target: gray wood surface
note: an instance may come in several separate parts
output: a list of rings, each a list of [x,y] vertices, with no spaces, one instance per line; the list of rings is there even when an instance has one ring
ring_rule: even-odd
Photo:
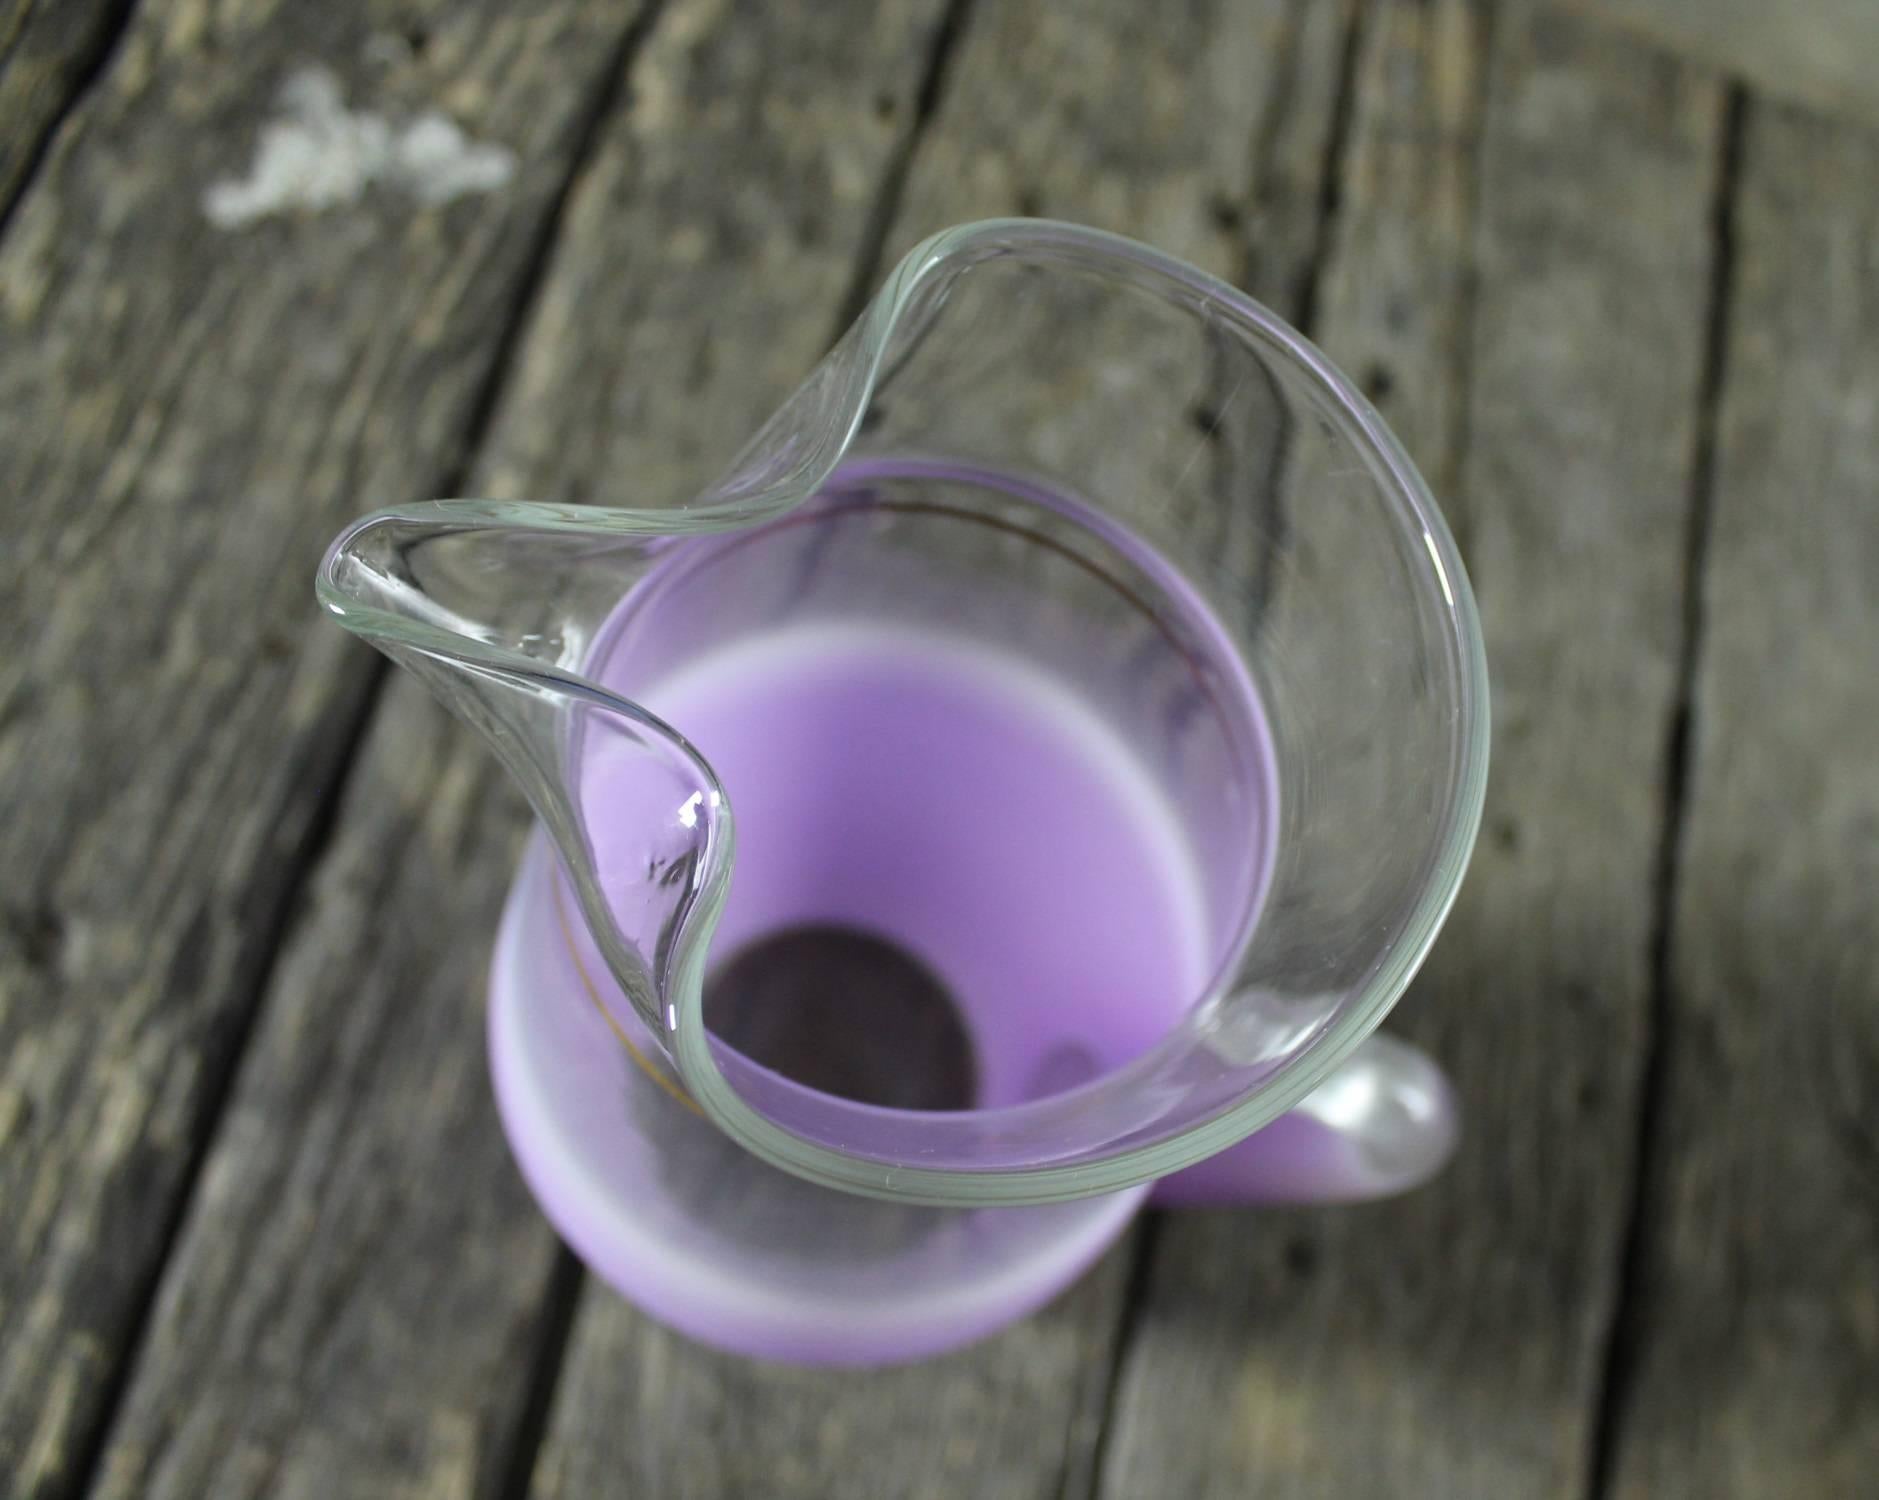
[[[1735,235],[1736,266],[1716,445],[1700,663],[1692,705],[1692,766],[1673,935],[1664,1087],[1647,1194],[1632,1370],[1620,1390],[1615,1494],[1625,1497],[1867,1494],[1879,1461],[1879,1131],[1874,1102],[1879,1070],[1879,516],[1879,208],[1847,184],[1879,181],[1879,134],[1779,106],[1748,111]]]
[[[374,680],[365,652],[314,622],[308,588],[323,545],[344,520],[378,499],[433,494],[453,469],[576,136],[633,13],[563,4],[378,8],[186,3],[143,11],[73,128],[63,132],[0,242],[0,484],[9,510],[0,599],[9,650],[0,662],[0,864],[7,872],[0,973],[0,1465],[10,1496],[66,1495],[83,1478],[250,1015]],[[429,209],[392,192],[223,235],[205,221],[201,198],[212,182],[243,172],[286,77],[317,62],[380,111],[450,108],[469,132],[518,152],[521,168],[501,193]],[[432,27],[423,53],[388,62],[373,42],[393,20]]]
[[[1697,62],[1738,75],[1776,99],[1801,101],[1819,110],[1845,113],[1873,124],[1879,120],[1879,9],[1867,0],[1571,0],[1587,10],[1625,25],[1636,35]]]
[[[1236,230],[1251,199],[1267,212],[1260,238],[1287,246],[1277,284],[1296,279],[1309,245],[1348,6],[1304,6],[1284,0],[1202,0],[1157,16],[1123,0],[1110,0],[1072,14],[993,5],[973,12],[942,106],[918,153],[887,248],[897,254],[945,225],[1006,213],[1066,217],[1124,234],[1153,236],[1158,247],[1226,277],[1238,275],[1242,245]]]
[[[463,736],[414,682],[388,692],[338,812],[344,833],[321,863],[292,929],[177,1245],[91,1495],[160,1499],[500,1494],[516,1456],[553,1288],[557,1246],[511,1164],[491,1107],[480,1039],[487,936],[514,862],[525,808],[486,749]]]
[[[1504,7],[1484,60],[1484,28],[1472,7],[1399,5],[1370,13],[1350,159],[1318,333],[1332,355],[1365,378],[1432,479],[1452,476],[1446,506],[1460,524],[1490,643],[1496,739],[1487,821],[1468,884],[1426,971],[1392,1022],[1452,1067],[1467,1118],[1460,1155],[1437,1183],[1396,1203],[1321,1211],[1169,1215],[1155,1244],[1145,1303],[1123,1372],[1104,1480],[1109,1495],[1584,1495],[1601,1384],[1603,1336],[1617,1290],[1644,1032],[1664,749],[1676,681],[1683,547],[1711,252],[1708,219],[1722,109],[1717,85],[1593,27],[1546,12]],[[1465,268],[1480,269],[1470,309]]]
[[[473,481],[477,494],[651,505],[675,504],[698,493],[798,385],[840,331],[858,279],[873,290],[877,214],[916,129],[919,99],[948,11],[946,0],[897,0],[881,6],[837,3],[796,12],[747,0],[672,0],[651,33],[580,187]]]
[[[0,0],[0,620],[0,1400],[0,1495],[988,1496],[1864,1494],[1879,1456],[1873,1218],[1879,724],[1879,444],[1879,138],[1753,99],[1735,182],[1722,87],[1687,36],[1592,15],[1666,13],[1656,0],[1224,0],[1057,8],[922,0],[784,7],[743,0],[142,1],[120,41],[117,0]],[[483,750],[314,615],[308,585],[326,539],[368,505],[456,489],[576,500],[689,493],[796,381],[896,254],[941,224],[1011,211],[1065,215],[1137,235],[1224,274],[1312,328],[1405,438],[1456,523],[1480,594],[1495,681],[1495,772],[1480,852],[1446,935],[1394,1022],[1454,1068],[1470,1118],[1462,1156],[1432,1189],[1369,1209],[1162,1216],[1038,1318],[932,1365],[862,1374],[793,1371],[712,1354],[658,1327],[573,1268],[508,1164],[482,1070],[482,965],[523,813]],[[204,217],[203,193],[247,169],[286,81],[314,64],[393,125],[433,107],[519,160],[491,193],[428,207],[397,183],[225,232]],[[1753,86],[1806,92],[1752,60],[1716,53]]]
[[[121,28],[125,6],[118,0],[0,0],[0,121],[6,126],[0,133],[0,221],[4,219],[53,131],[77,101],[86,81]]]

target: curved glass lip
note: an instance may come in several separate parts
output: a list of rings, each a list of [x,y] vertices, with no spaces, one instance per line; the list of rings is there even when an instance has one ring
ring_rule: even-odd
[[[687,1091],[713,1121],[761,1159],[824,1186],[873,1197],[939,1206],[1040,1204],[1119,1191],[1196,1163],[1247,1136],[1296,1105],[1377,1026],[1417,972],[1456,897],[1480,824],[1487,776],[1489,730],[1487,661],[1471,589],[1449,529],[1413,463],[1366,399],[1308,339],[1256,300],[1214,276],[1137,241],[1061,221],[1007,218],[958,225],[922,241],[897,264],[850,334],[856,354],[825,406],[831,418],[795,456],[787,471],[753,484],[732,482],[698,505],[659,510],[466,499],[439,500],[379,510],[354,522],[329,546],[315,583],[320,603],[345,628],[397,654],[411,651],[590,702],[665,739],[691,759],[718,796],[721,815],[710,823],[690,902],[661,970],[650,977],[664,1014],[641,1014],[669,1042]],[[718,1066],[702,1013],[705,960],[728,890],[735,845],[734,810],[714,770],[672,726],[572,669],[360,600],[341,576],[354,542],[382,527],[390,536],[485,527],[665,538],[733,531],[782,515],[814,495],[848,452],[877,386],[918,341],[948,280],[973,264],[1007,255],[1035,255],[1103,271],[1129,270],[1154,291],[1228,324],[1308,377],[1340,431],[1372,466],[1378,483],[1422,541],[1451,626],[1447,638],[1456,667],[1458,743],[1442,831],[1399,941],[1360,992],[1344,1001],[1315,1038],[1241,1098],[1167,1137],[1074,1162],[1007,1167],[923,1167],[825,1147],[774,1124],[744,1100]],[[936,1117],[955,1122],[1016,1125],[1056,1113],[1096,1091],[1124,1086],[1157,1059],[1155,1052],[1068,1093],[1025,1104]],[[917,1117],[817,1095],[861,1123],[871,1116]],[[576,879],[584,912],[610,926],[589,881]]]
[[[1245,1096],[1165,1138],[1075,1162],[1007,1167],[925,1167],[827,1148],[776,1125],[747,1102],[720,1070],[702,1017],[704,966],[710,935],[727,893],[729,841],[675,945],[667,984],[683,1016],[672,1032],[680,1074],[706,1114],[760,1159],[825,1186],[866,1196],[938,1206],[1038,1204],[1120,1191],[1197,1163],[1246,1137],[1298,1104],[1378,1026],[1422,965],[1459,891],[1482,819],[1489,755],[1488,670],[1477,610],[1454,538],[1419,472],[1371,404],[1310,340],[1256,300],[1212,275],[1139,242],[1095,228],[1048,220],[994,219],[957,226],[925,239],[902,259],[862,318],[864,351],[835,456],[845,451],[887,363],[889,349],[912,305],[948,269],[1001,255],[1040,252],[1106,269],[1129,266],[1216,317],[1224,316],[1310,378],[1344,435],[1375,468],[1379,484],[1421,538],[1431,563],[1430,584],[1442,593],[1456,672],[1458,737],[1442,831],[1399,940],[1357,996],[1345,1000],[1313,1041]],[[1015,1122],[1072,1096],[970,1114],[978,1122]],[[1073,1092],[1122,1086],[1139,1065],[1131,1065]],[[852,1104],[858,1119],[876,1111]]]

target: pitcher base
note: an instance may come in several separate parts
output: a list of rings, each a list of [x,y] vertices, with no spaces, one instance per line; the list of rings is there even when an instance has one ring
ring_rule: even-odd
[[[634,1063],[602,1013],[592,986],[606,978],[585,973],[557,923],[553,858],[539,833],[532,841],[506,905],[492,963],[488,1031],[491,1073],[502,1125],[522,1174],[550,1222],[596,1275],[651,1316],[699,1341],[736,1354],[805,1365],[879,1365],[926,1358],[982,1338],[1042,1306],[1086,1270],[1121,1233],[1148,1190],[1040,1207],[965,1210],[906,1206],[852,1197],[798,1180],[751,1157]]]

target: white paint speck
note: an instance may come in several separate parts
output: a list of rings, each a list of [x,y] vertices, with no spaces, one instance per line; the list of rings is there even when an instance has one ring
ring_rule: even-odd
[[[466,194],[491,192],[509,182],[516,168],[515,154],[503,146],[472,142],[455,123],[437,111],[426,111],[398,127],[376,112],[348,110],[339,80],[329,70],[314,65],[292,75],[280,91],[278,116],[264,126],[246,178],[215,181],[205,192],[201,206],[209,221],[226,231],[244,228],[266,217],[298,210],[318,212],[356,201],[370,186],[380,182],[431,207]]]

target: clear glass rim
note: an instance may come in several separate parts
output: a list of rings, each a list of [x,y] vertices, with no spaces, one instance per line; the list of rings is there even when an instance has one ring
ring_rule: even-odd
[[[1453,539],[1420,475],[1370,404],[1310,341],[1261,304],[1215,277],[1141,243],[1100,230],[1044,219],[996,219],[954,227],[923,241],[898,263],[848,339],[847,356],[831,355],[838,382],[817,393],[823,416],[786,468],[748,484],[732,483],[697,505],[657,510],[459,499],[388,508],[361,518],[334,539],[315,582],[319,601],[343,627],[406,660],[409,652],[593,705],[654,735],[689,759],[719,796],[723,816],[710,822],[690,902],[655,984],[658,1009],[642,1016],[666,1035],[686,1089],[708,1117],[758,1157],[813,1182],[861,1195],[942,1206],[1042,1203],[1114,1192],[1192,1165],[1245,1137],[1296,1105],[1378,1025],[1420,966],[1459,890],[1481,818],[1488,764],[1488,674],[1476,609]],[[1243,1096],[1167,1137],[1067,1163],[997,1167],[923,1167],[825,1147],[773,1123],[744,1100],[718,1066],[702,1012],[705,963],[734,860],[734,810],[709,765],[671,725],[571,669],[360,598],[343,577],[355,541],[381,529],[390,540],[485,527],[645,538],[727,533],[779,516],[816,494],[848,451],[890,362],[915,344],[947,281],[972,264],[1008,255],[1031,256],[1132,278],[1167,298],[1218,319],[1309,381],[1340,433],[1364,456],[1405,535],[1421,537],[1445,605],[1456,698],[1456,743],[1440,830],[1398,941],[1362,990],[1346,996],[1318,1035]],[[933,1118],[1017,1127],[1062,1113],[1093,1091],[1123,1087],[1157,1056],[1153,1053],[1069,1093],[1010,1107]],[[864,1128],[873,1107],[817,1095]],[[584,908],[595,896],[591,881],[574,871]]]
[[[1308,378],[1345,437],[1375,466],[1380,486],[1409,533],[1419,533],[1443,597],[1456,689],[1456,746],[1440,833],[1399,939],[1361,990],[1345,998],[1317,1037],[1248,1094],[1167,1138],[1068,1163],[986,1168],[926,1168],[828,1148],[777,1125],[744,1100],[719,1067],[702,1014],[706,952],[727,892],[735,832],[727,820],[698,897],[679,934],[664,988],[678,1015],[672,1033],[678,1069],[694,1099],[717,1124],[760,1158],[824,1186],[875,1197],[944,1206],[1037,1204],[1118,1191],[1193,1165],[1247,1136],[1299,1103],[1379,1025],[1419,969],[1455,900],[1475,842],[1484,804],[1489,748],[1488,669],[1475,604],[1453,537],[1420,474],[1368,400],[1306,337],[1257,301],[1219,279],[1137,241],[1088,227],[1046,220],[994,219],[958,226],[928,238],[901,260],[862,318],[860,356],[825,470],[796,497],[812,494],[847,447],[883,374],[890,345],[917,299],[952,267],[1006,254],[1041,253],[1106,269],[1129,268],[1170,295],[1223,315],[1254,342]],[[1065,1097],[974,1113],[977,1120],[1016,1123]],[[1084,1086],[1089,1090],[1125,1086],[1133,1064]],[[877,1111],[853,1104],[857,1120]]]

